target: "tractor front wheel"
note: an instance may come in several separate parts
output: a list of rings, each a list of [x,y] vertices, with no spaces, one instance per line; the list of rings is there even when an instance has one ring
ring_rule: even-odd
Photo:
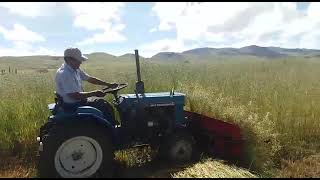
[[[193,159],[196,151],[195,150],[195,144],[192,136],[187,133],[175,133],[175,134],[168,136],[165,141],[160,147],[159,152],[161,157],[165,159],[170,161],[172,163],[177,163],[177,164],[189,162]]]

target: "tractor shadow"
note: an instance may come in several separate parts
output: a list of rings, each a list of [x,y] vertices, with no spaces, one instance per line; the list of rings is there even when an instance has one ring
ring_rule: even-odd
[[[172,175],[177,172],[181,171],[186,168],[193,165],[194,164],[198,162],[192,162],[179,165],[170,164],[169,162],[159,159],[153,159],[152,161],[144,163],[144,164],[137,166],[127,167],[124,165],[118,162],[116,162],[116,171],[114,177],[115,178],[172,178]]]
[[[196,164],[202,161],[200,160],[213,157],[207,153],[201,153],[200,157],[196,158],[189,162],[182,164],[171,163],[167,161],[162,159],[158,156],[156,152],[151,151],[150,148],[144,148],[140,149],[133,149],[125,151],[120,157],[124,157],[114,161],[115,169],[114,178],[171,178],[176,173]],[[235,165],[240,167],[244,167],[243,164],[235,162],[232,160],[220,157],[216,157],[213,159],[219,159],[224,160],[225,163],[231,165]],[[135,161],[128,166],[128,160]]]

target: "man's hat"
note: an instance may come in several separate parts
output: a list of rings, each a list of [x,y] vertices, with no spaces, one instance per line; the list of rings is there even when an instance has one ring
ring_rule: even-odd
[[[64,57],[70,57],[75,59],[79,61],[79,62],[83,62],[89,59],[86,56],[82,55],[81,51],[77,48],[67,48],[64,52]]]

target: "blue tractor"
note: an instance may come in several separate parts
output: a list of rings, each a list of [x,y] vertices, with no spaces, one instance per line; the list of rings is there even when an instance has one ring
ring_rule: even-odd
[[[114,96],[113,104],[119,115],[120,123],[114,125],[115,120],[104,117],[103,113],[94,107],[86,106],[82,106],[72,110],[63,108],[63,102],[57,94],[55,103],[48,105],[52,113],[47,122],[41,126],[39,136],[36,138],[39,143],[39,151],[38,172],[40,177],[69,177],[73,178],[78,177],[112,177],[114,169],[114,152],[118,150],[144,145],[148,145],[158,150],[160,157],[172,162],[177,163],[189,161],[198,155],[200,151],[205,149],[209,152],[218,154],[224,152],[231,151],[228,153],[239,157],[241,153],[241,144],[242,140],[239,129],[237,126],[184,110],[185,100],[185,94],[176,92],[172,90],[168,92],[146,93],[144,89],[144,84],[141,80],[138,50],[135,51],[137,74],[137,79],[135,93],[118,95],[118,91],[126,87],[129,84],[118,84],[117,88],[102,90]]]

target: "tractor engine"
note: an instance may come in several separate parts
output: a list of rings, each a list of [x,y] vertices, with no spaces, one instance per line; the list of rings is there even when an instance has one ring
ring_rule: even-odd
[[[143,103],[135,107],[137,108],[128,108],[128,102],[124,103],[126,108],[119,106],[118,110],[120,114],[122,122],[121,123],[121,128],[126,137],[127,141],[133,141],[137,140],[144,143],[148,143],[153,142],[162,137],[172,133],[175,126],[175,106],[168,104],[149,104],[147,105]],[[129,99],[125,100],[130,101],[130,97]]]
[[[171,106],[166,106],[164,107],[146,107],[143,113],[139,114],[136,116],[136,120],[138,123],[138,125],[140,121],[142,123],[139,125],[142,135],[150,140],[155,138],[158,137],[164,136],[171,133],[173,130],[175,121],[174,112],[174,108]]]

